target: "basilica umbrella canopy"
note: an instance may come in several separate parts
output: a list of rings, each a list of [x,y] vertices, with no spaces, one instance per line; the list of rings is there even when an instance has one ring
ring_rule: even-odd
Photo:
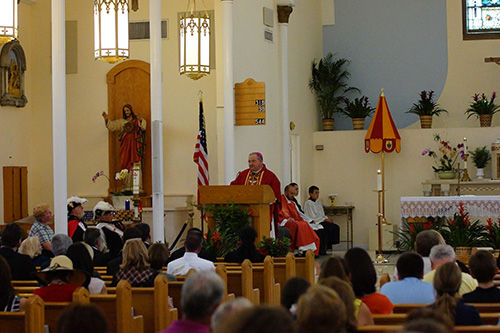
[[[396,127],[391,115],[382,89],[376,109],[365,138],[365,152],[381,153],[381,170],[377,171],[379,176],[381,173],[381,184],[377,186],[378,198],[378,255],[375,261],[380,263],[387,261],[383,258],[382,251],[382,224],[388,224],[385,217],[385,181],[384,158],[384,152],[389,153],[395,151],[399,153],[401,149],[401,138]]]

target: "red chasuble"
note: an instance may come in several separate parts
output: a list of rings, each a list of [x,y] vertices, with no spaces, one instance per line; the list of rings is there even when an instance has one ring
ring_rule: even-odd
[[[313,243],[317,246],[313,254],[318,255],[319,250],[320,242],[319,238],[313,229],[309,225],[306,221],[303,221],[295,206],[294,202],[289,202],[286,197],[282,194],[281,205],[281,209],[279,213],[280,224],[283,220],[292,218],[297,221],[289,221],[285,224],[285,228],[289,229],[291,233],[291,241],[293,249],[295,249],[301,246],[306,246]]]
[[[237,176],[235,180],[230,183],[230,185],[270,185],[275,195],[277,201],[279,201],[281,197],[281,185],[279,180],[275,174],[271,171],[267,169],[264,164],[260,171],[255,175],[248,169],[241,171]],[[275,215],[275,230],[277,234],[278,226],[277,215],[274,213],[279,210],[276,204],[271,204],[271,216]]]

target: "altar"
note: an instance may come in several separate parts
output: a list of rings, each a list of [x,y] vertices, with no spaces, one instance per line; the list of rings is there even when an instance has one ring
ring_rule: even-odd
[[[466,195],[468,196],[447,196],[425,197],[401,197],[401,218],[406,219],[412,217],[445,217],[449,218],[454,216],[458,211],[460,203],[464,205],[470,216],[479,217],[489,217],[496,218],[500,217],[500,195],[480,196]]]

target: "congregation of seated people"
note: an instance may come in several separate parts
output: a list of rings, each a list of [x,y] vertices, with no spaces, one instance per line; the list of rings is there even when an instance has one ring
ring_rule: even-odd
[[[424,332],[449,332],[456,326],[483,325],[480,313],[471,303],[500,303],[500,290],[495,286],[494,279],[498,269],[494,256],[489,251],[479,250],[468,259],[468,267],[457,264],[454,249],[445,243],[440,234],[432,230],[424,230],[416,236],[415,252],[405,252],[398,257],[392,279],[388,275],[381,277],[379,286],[376,269],[368,252],[360,248],[349,249],[343,257],[332,256],[324,258],[318,273],[317,282],[312,284],[304,278],[292,277],[281,288],[281,307],[266,304],[255,305],[245,298],[239,298],[223,303],[225,288],[221,277],[214,272],[216,259],[202,248],[203,234],[199,228],[189,228],[181,248],[171,254],[165,243],[150,244],[151,238],[149,226],[141,224],[127,228],[113,220],[114,209],[109,203],[99,202],[94,209],[98,227],[81,224],[83,199],[73,196],[68,204],[68,226],[72,225],[73,235],[52,234],[45,229],[52,214],[47,205],[39,205],[34,210],[38,226],[27,235],[17,223],[9,223],[1,233],[0,262],[0,310],[12,312],[24,310],[27,299],[16,295],[12,280],[37,280],[40,286],[32,292],[47,302],[71,302],[73,291],[82,286],[92,294],[107,294],[106,284],[94,267],[107,267],[107,275],[113,276],[111,287],[116,286],[120,280],[125,280],[133,287],[153,287],[155,278],[159,274],[165,275],[169,281],[176,281],[176,276],[186,276],[191,269],[197,272],[185,278],[181,293],[182,316],[163,332],[357,332],[361,327],[374,325],[376,316],[390,315],[399,304],[413,304],[417,309],[408,313],[401,331]],[[241,229],[239,247],[224,258],[225,262],[241,264],[246,258],[260,264],[265,258],[254,248],[257,234],[251,226]],[[73,304],[60,318],[60,327],[71,327],[72,332],[83,332],[96,323],[76,320],[86,313],[94,313],[96,319],[105,321],[98,328],[106,332],[106,320],[96,307]],[[288,203],[280,214],[282,226],[291,229],[293,237],[297,237],[297,221],[310,224],[300,205],[293,199],[297,192],[292,183],[283,198]],[[311,243],[297,244],[297,248],[317,243],[318,238],[325,243],[308,248],[317,252],[329,247],[336,242],[336,227],[320,237],[310,235]],[[313,204],[317,198],[317,187],[311,187],[309,204],[305,204],[306,212],[314,213]],[[332,222],[316,218],[316,222],[326,230]]]

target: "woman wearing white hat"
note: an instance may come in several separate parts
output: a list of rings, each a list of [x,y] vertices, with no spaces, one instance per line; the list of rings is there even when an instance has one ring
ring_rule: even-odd
[[[44,287],[33,290],[33,294],[39,295],[45,302],[72,302],[72,295],[75,290],[87,282],[91,277],[85,272],[73,269],[73,262],[65,255],[55,256],[52,260],[49,267],[39,272],[35,272],[35,277]]]
[[[83,234],[87,228],[87,225],[83,221],[84,214],[84,210],[83,205],[89,201],[85,198],[81,198],[76,196],[73,196],[67,199],[68,223],[68,236],[72,238],[73,242],[83,241]]]

